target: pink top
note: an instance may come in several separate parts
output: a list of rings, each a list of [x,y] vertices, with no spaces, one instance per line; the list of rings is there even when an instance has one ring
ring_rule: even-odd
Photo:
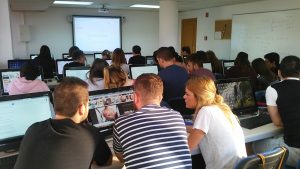
[[[9,95],[13,95],[29,93],[41,92],[46,91],[50,91],[49,87],[42,81],[37,79],[35,80],[26,80],[25,77],[20,77],[11,82],[8,86],[8,91]]]

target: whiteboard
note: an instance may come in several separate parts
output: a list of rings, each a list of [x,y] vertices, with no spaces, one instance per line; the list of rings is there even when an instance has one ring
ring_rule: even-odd
[[[281,59],[288,55],[294,55],[299,56],[300,52],[300,9],[295,10],[279,11],[261,13],[243,14],[237,15],[233,15],[232,29],[231,50],[231,54],[230,58],[235,59],[238,53],[241,51],[248,53],[250,62],[251,61],[256,58],[262,57],[267,53],[271,52],[275,52],[279,53]]]

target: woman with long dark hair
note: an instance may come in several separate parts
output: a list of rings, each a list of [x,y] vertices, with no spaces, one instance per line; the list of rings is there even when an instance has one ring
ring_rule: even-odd
[[[54,73],[55,71],[55,62],[53,58],[51,57],[51,53],[49,47],[46,45],[42,45],[44,46],[41,46],[39,55],[34,60],[35,63],[42,68],[43,72],[43,75],[45,79],[49,79],[54,77],[53,71]]]

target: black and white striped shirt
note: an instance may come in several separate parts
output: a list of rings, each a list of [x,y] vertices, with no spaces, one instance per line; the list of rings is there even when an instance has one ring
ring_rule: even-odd
[[[138,168],[148,169],[149,168],[192,168],[191,163],[191,158],[187,143],[187,135],[185,126],[181,115],[177,112],[167,108],[154,105],[148,105],[133,114],[121,116],[116,120],[114,128],[113,148],[115,152],[122,153],[125,161],[125,165],[127,169]]]

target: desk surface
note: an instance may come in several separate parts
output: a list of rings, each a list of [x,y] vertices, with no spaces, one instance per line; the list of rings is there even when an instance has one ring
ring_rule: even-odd
[[[283,129],[282,127],[278,127],[276,126],[272,123],[271,123],[253,129],[249,129],[243,128],[244,135],[245,137],[245,141],[246,143],[255,141],[260,140],[281,134],[282,132],[283,134]]]

